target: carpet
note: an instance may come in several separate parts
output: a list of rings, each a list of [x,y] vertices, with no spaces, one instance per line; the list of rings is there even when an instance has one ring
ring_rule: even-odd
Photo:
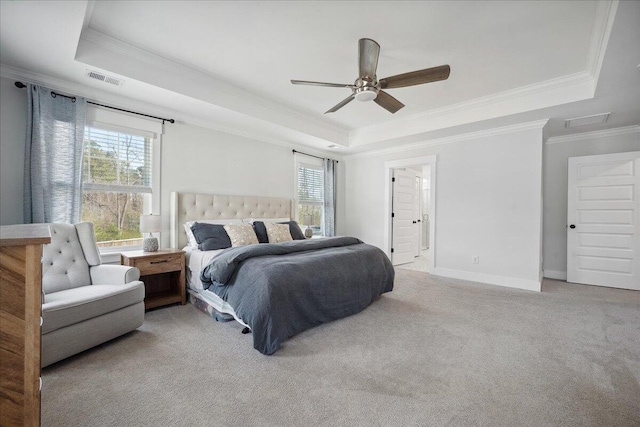
[[[241,335],[241,326],[235,322],[218,323],[191,305],[162,308],[147,313],[144,325],[139,330],[43,369],[42,426],[160,425],[223,426],[377,426],[441,426],[452,425],[497,426],[640,426],[640,292],[545,281],[542,294],[438,277],[415,271],[398,269],[394,291],[383,295],[362,313],[308,330],[285,342],[277,353],[267,357],[253,349],[251,335]]]

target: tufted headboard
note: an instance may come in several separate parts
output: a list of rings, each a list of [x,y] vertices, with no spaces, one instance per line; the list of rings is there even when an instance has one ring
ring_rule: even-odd
[[[183,248],[187,243],[187,239],[183,224],[188,221],[223,219],[268,218],[291,218],[292,200],[287,198],[277,198],[242,196],[183,193],[171,192],[171,230],[170,243],[172,248]]]

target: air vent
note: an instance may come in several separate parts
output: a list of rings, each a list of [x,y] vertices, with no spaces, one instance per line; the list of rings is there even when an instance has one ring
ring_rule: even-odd
[[[120,86],[124,84],[124,80],[109,76],[107,76],[101,73],[95,71],[87,70],[87,76],[90,78],[98,80],[107,83],[118,86]]]
[[[595,124],[604,123],[608,120],[610,113],[604,113],[600,114],[576,118],[568,119],[565,120],[565,128],[571,128],[588,125]]]
[[[338,148],[339,146],[335,144],[332,144],[328,146],[328,148],[333,149]]]

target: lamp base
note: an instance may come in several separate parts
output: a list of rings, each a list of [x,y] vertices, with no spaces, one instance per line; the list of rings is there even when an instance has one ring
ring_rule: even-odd
[[[308,239],[312,237],[313,235],[313,231],[308,225],[304,232],[305,237]]]
[[[156,237],[145,237],[143,241],[143,251],[146,252],[155,252],[159,249],[158,240]]]

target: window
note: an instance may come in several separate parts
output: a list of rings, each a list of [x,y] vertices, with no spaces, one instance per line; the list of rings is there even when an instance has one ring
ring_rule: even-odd
[[[318,165],[303,163],[297,163],[296,173],[297,177],[296,181],[297,185],[296,200],[296,219],[300,225],[304,224],[304,217],[309,214],[312,218],[312,228],[314,236],[322,236],[322,225],[324,198],[324,173],[321,163]],[[306,225],[301,228],[305,229]]]
[[[139,216],[151,210],[151,198],[153,191],[151,184],[152,162],[152,139],[147,136],[94,127],[85,127],[83,173],[83,195],[82,220],[93,222],[99,248],[129,246],[141,246],[143,237],[139,231]]]

